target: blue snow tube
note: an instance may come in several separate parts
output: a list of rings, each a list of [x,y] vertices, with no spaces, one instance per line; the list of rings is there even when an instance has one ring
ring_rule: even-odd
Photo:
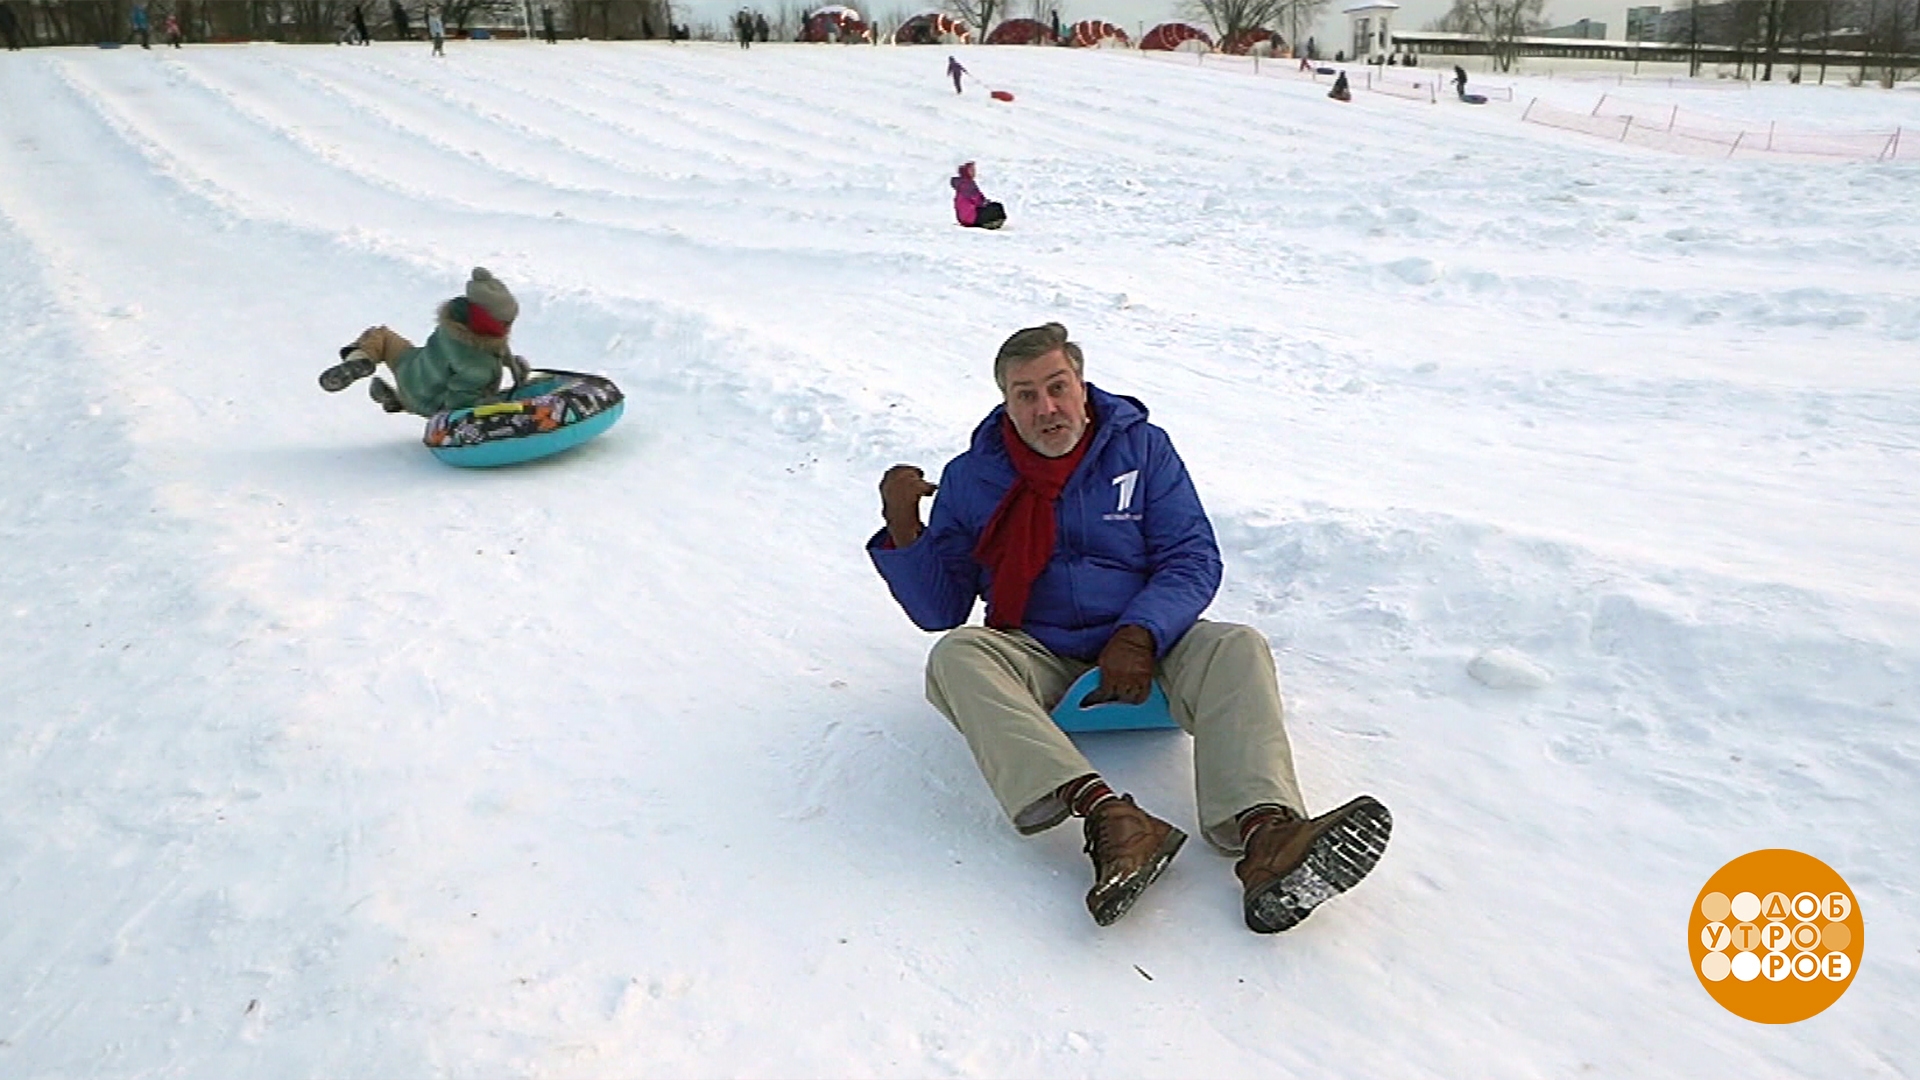
[[[1094,666],[1074,681],[1051,715],[1056,725],[1069,734],[1108,731],[1177,729],[1178,725],[1171,716],[1166,696],[1157,679],[1152,683],[1148,699],[1138,705],[1115,702],[1086,706],[1081,703],[1099,687],[1100,669]]]
[[[494,467],[523,463],[554,455],[593,439],[615,423],[624,410],[624,396],[615,384],[602,377],[570,372],[538,371],[501,401],[439,413],[429,420],[423,441],[440,461],[459,467]]]

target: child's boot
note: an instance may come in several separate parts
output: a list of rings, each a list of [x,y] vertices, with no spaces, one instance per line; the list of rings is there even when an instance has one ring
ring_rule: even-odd
[[[342,361],[322,372],[319,378],[320,387],[329,392],[340,392],[359,380],[373,374],[378,364],[362,350],[352,345],[341,350]]]
[[[388,413],[398,413],[406,411],[397,391],[382,378],[374,378],[369,387],[369,396]]]

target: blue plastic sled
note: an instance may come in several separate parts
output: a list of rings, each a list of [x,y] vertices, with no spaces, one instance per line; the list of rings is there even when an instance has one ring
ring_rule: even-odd
[[[557,454],[591,440],[613,425],[625,411],[623,394],[609,379],[571,372],[539,372],[511,393],[506,401],[436,414],[429,422],[423,440],[436,457],[451,466],[485,468],[520,464]]]
[[[1113,731],[1177,729],[1178,725],[1171,716],[1166,696],[1157,680],[1153,682],[1147,701],[1137,705],[1115,702],[1084,706],[1080,703],[1099,687],[1100,668],[1091,668],[1073,683],[1051,714],[1055,724],[1068,734]]]

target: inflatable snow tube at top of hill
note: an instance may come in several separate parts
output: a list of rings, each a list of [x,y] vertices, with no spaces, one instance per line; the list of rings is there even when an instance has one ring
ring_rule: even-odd
[[[444,463],[462,467],[495,467],[528,462],[556,454],[591,440],[613,425],[624,411],[624,395],[614,383],[602,377],[570,372],[536,371],[504,401],[438,413],[429,420],[422,442]]]

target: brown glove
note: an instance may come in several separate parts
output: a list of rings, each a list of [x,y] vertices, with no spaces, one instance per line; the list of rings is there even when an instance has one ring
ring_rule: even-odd
[[[1116,701],[1131,704],[1143,703],[1149,695],[1155,670],[1156,648],[1152,633],[1136,624],[1119,627],[1099,655],[1097,662],[1101,675],[1099,687],[1083,701],[1084,706]]]
[[[923,530],[919,508],[921,499],[933,495],[938,486],[925,480],[923,471],[916,466],[900,464],[887,469],[880,483],[883,519],[896,548],[905,548],[917,540]]]

